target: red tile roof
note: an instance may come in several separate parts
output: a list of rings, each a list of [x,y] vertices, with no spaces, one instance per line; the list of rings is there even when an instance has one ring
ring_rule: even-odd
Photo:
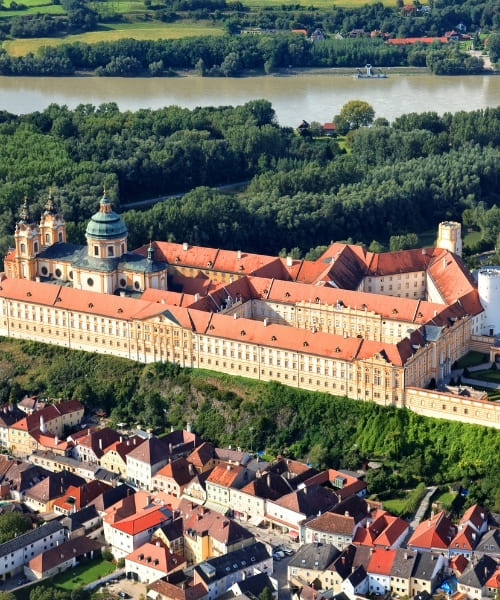
[[[389,576],[391,572],[393,562],[396,555],[396,550],[376,548],[372,552],[366,571],[370,574]]]
[[[451,522],[443,510],[429,519],[420,523],[408,541],[408,545],[416,548],[431,549],[447,549],[456,532],[456,528]]]
[[[148,542],[139,547],[125,557],[126,560],[160,571],[164,576],[168,573],[185,567],[187,563],[182,554],[173,553],[158,539],[155,543]]]
[[[447,43],[448,39],[444,36],[440,37],[419,37],[397,38],[392,38],[387,40],[387,43],[391,44],[400,45],[407,44],[422,43],[429,44],[438,41],[443,43]]]

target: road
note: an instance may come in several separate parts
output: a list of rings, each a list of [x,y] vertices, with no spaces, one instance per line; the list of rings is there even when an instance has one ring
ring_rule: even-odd
[[[126,210],[138,208],[145,208],[153,205],[157,203],[173,199],[181,198],[189,192],[187,192],[163,196],[122,204],[120,206],[120,210]],[[227,191],[237,191],[249,184],[249,180],[241,182],[233,183],[215,187],[216,190],[224,192]]]

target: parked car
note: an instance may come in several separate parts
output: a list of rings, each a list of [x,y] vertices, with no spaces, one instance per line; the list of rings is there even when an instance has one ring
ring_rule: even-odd
[[[276,552],[275,551],[272,555],[273,559],[276,561],[280,561],[282,557]]]
[[[119,591],[118,594],[118,595],[120,598],[127,599],[131,597],[129,594],[123,591]]]

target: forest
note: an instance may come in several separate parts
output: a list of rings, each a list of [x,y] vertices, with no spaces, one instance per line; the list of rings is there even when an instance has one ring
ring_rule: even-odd
[[[426,67],[432,72],[438,74],[477,74],[483,71],[483,59],[468,54],[462,50],[458,44],[435,42],[431,44],[397,45],[385,44],[383,38],[325,39],[312,44],[305,36],[288,33],[270,35],[237,35],[191,37],[169,40],[140,40],[128,39],[90,44],[81,42],[67,43],[56,46],[41,46],[36,55],[10,56],[5,49],[0,48],[0,75],[70,75],[83,71],[90,71],[99,76],[173,76],[178,71],[191,69],[201,76],[216,76],[237,77],[251,71],[269,73],[290,67],[328,67],[355,68],[370,62],[381,68],[400,66]]]
[[[368,471],[367,480],[371,492],[389,496],[399,490],[413,488],[420,482],[439,485],[450,483],[461,484],[469,489],[468,503],[483,502],[492,510],[500,511],[500,436],[498,430],[456,422],[426,418],[409,411],[284,386],[276,382],[266,383],[200,370],[183,369],[170,363],[141,364],[113,357],[68,350],[33,342],[2,339],[0,349],[1,402],[19,400],[26,394],[79,399],[90,412],[100,409],[106,411],[111,426],[120,422],[151,429],[159,435],[171,427],[184,428],[189,421],[194,431],[205,439],[223,446],[231,444],[248,449],[261,450],[272,456],[281,455],[309,460],[314,466],[357,469],[367,460],[383,461],[383,469]]]
[[[406,246],[419,243],[417,234],[429,230],[435,232],[439,221],[447,219],[462,220],[468,229],[478,231],[474,244],[465,248],[466,256],[495,247],[500,228],[500,107],[440,116],[433,112],[403,115],[391,123],[375,118],[371,127],[352,128],[342,140],[314,136],[315,124],[301,135],[277,124],[271,103],[260,99],[235,107],[184,109],[173,106],[156,110],[144,109],[134,112],[120,112],[116,104],[80,105],[74,110],[52,104],[46,110],[20,116],[0,112],[0,252],[4,255],[13,242],[13,232],[23,198],[27,194],[34,215],[40,215],[50,187],[68,223],[68,239],[83,244],[86,222],[95,211],[104,185],[129,229],[129,248],[136,248],[149,239],[168,240],[272,254],[291,252],[295,257],[314,256],[314,249],[338,240],[350,240],[375,250],[392,248],[390,239],[403,235]],[[187,191],[184,197],[157,203],[147,211],[123,210],[120,206],[136,200]],[[247,181],[244,190],[233,194],[217,190],[215,186]]]

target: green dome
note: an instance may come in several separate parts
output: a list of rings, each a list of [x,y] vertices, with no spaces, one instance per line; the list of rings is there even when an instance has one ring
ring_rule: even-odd
[[[86,237],[101,240],[111,240],[126,236],[128,232],[126,227],[120,216],[111,209],[111,205],[106,195],[101,198],[100,206],[100,210],[91,217],[86,229]]]

